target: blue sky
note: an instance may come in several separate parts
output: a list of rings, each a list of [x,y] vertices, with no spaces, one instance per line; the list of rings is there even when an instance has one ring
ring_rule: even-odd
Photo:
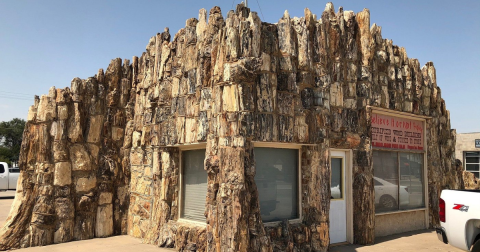
[[[223,17],[241,1],[222,0],[196,1],[192,0],[156,1],[85,0],[81,1],[63,0],[1,0],[0,5],[0,121],[6,121],[16,117],[27,119],[28,108],[33,102],[33,96],[47,93],[51,86],[62,88],[68,86],[74,77],[86,78],[94,75],[100,67],[106,69],[111,59],[119,57],[129,59],[133,56],[140,56],[151,37],[169,26],[172,36],[184,26],[187,18],[198,17],[198,10],[204,7],[208,11],[214,6],[221,6]],[[383,38],[392,39],[395,44],[406,48],[409,58],[418,58],[422,66],[429,61],[433,61],[437,71],[437,82],[451,114],[452,127],[459,133],[480,132],[480,30],[480,0],[459,1],[428,0],[418,1],[392,1],[388,0],[368,1],[342,1],[333,1],[336,11],[341,6],[346,10],[360,11],[367,7],[371,14],[371,22],[381,26]],[[292,16],[303,17],[306,6],[319,18],[327,2],[308,0],[285,1],[249,0],[249,7],[258,13],[263,22],[276,23],[287,9]]]

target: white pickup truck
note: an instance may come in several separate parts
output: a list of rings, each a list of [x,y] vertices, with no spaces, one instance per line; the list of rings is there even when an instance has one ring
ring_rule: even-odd
[[[439,217],[441,226],[436,228],[436,232],[439,239],[445,243],[466,251],[480,252],[480,190],[443,190],[439,202]]]
[[[0,191],[12,190],[16,190],[17,181],[20,173],[20,169],[18,168],[9,168],[7,163],[3,162],[0,162]]]

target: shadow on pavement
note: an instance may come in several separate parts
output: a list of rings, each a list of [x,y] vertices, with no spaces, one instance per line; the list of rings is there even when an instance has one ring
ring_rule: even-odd
[[[397,234],[381,237],[376,238],[375,240],[375,244],[379,244],[385,242],[391,241],[396,239],[408,237],[421,234],[433,232],[433,229],[425,229],[423,230],[419,230],[413,231]]]
[[[15,190],[8,190],[6,191],[1,191],[0,194],[0,199],[14,199],[16,192]]]
[[[342,245],[334,246],[330,247],[329,251],[332,252],[356,252],[358,247],[359,248],[363,246],[357,245],[353,245],[350,244],[346,245]]]
[[[369,246],[379,245],[379,244],[391,241],[402,238],[410,237],[413,236],[428,233],[430,233],[434,230],[430,229],[427,229],[423,230],[419,230],[413,231],[397,234],[381,237],[376,238],[374,244]],[[359,248],[367,247],[370,245],[363,245],[345,244],[341,244],[343,245],[331,246],[329,250],[331,252],[357,252]],[[361,251],[365,251],[364,249]]]

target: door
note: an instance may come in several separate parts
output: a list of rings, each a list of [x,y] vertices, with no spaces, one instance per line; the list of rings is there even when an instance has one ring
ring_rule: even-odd
[[[330,155],[331,177],[331,191],[330,214],[329,213],[330,221],[330,242],[331,244],[343,242],[347,242],[347,202],[345,181],[346,167],[346,157],[345,152],[341,151],[331,151]]]

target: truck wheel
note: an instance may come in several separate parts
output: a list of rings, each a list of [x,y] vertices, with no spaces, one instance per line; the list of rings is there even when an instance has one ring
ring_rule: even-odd
[[[471,252],[480,252],[480,239],[478,240],[474,243],[474,244],[471,249]]]

